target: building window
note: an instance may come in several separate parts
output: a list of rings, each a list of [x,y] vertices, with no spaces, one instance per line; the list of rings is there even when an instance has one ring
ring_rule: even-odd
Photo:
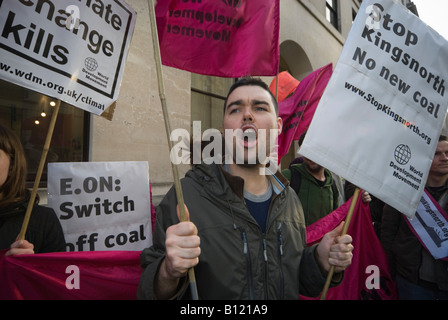
[[[362,0],[359,1],[357,0],[352,4],[352,24],[355,20],[360,7],[362,4]]]
[[[10,128],[20,137],[26,155],[28,167],[27,186],[32,187],[35,180],[49,126],[53,108],[50,104],[53,99],[49,97],[4,81],[0,81],[0,124]],[[65,103],[61,103],[46,162],[75,162],[88,161],[90,122],[90,114],[84,111]],[[41,180],[40,187],[47,187],[47,165],[45,165]]]
[[[326,0],[326,17],[329,22],[338,30],[339,30],[338,8],[338,1],[336,0]]]
[[[224,103],[229,89],[235,80],[232,78],[226,78],[206,76],[192,73],[191,78],[191,126],[193,125],[193,121],[200,121],[202,133],[209,128],[221,129],[222,125]]]

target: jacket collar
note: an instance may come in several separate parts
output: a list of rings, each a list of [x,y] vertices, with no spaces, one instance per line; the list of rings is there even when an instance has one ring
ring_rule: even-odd
[[[240,199],[244,199],[244,181],[241,177],[232,175],[228,170],[228,166],[224,165],[219,166],[227,182],[232,190]],[[284,191],[289,184],[288,180],[281,174],[278,169],[274,174],[268,169],[266,169],[268,174],[266,175],[271,182],[273,187],[273,191],[277,196]]]

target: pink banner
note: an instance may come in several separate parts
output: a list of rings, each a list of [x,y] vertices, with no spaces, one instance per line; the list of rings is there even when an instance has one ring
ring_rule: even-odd
[[[278,153],[280,163],[282,157],[288,152],[292,142],[299,139],[303,132],[307,130],[310,124],[317,106],[329,80],[332,74],[332,64],[329,64],[313,72],[300,82],[293,95],[285,100],[279,103],[279,115],[283,121],[283,127],[282,132],[278,137],[279,147]]]
[[[77,252],[52,253],[4,257],[6,250],[0,252],[0,300],[17,300],[21,299],[32,300],[38,299],[55,300],[59,299],[70,300],[77,300],[86,299],[90,300],[109,299],[131,300],[136,299],[137,288],[142,270],[139,259],[140,251]],[[354,248],[352,265],[346,269],[343,282],[339,286],[328,289],[327,300],[384,300],[397,298],[395,284],[390,274],[385,254],[372,226],[368,204],[364,203],[359,199],[348,230],[348,234],[352,235]],[[346,216],[350,204],[349,200],[332,213],[307,227],[307,239],[308,245],[318,242],[324,234],[335,228]],[[374,275],[372,271],[378,270],[378,288],[367,288],[367,283],[372,284]],[[311,299],[306,296],[301,299]],[[372,267],[378,269],[368,269]]]
[[[353,239],[352,243],[354,247],[352,263],[345,271],[343,282],[338,286],[329,289],[325,300],[396,300],[398,297],[395,282],[391,276],[386,255],[378,238],[373,228],[370,211],[368,203],[363,203],[360,194],[347,232]],[[307,244],[311,245],[320,241],[324,234],[336,228],[346,217],[351,201],[351,199],[328,215],[307,227]],[[301,299],[316,299],[307,297],[301,296]]]
[[[139,262],[140,251],[77,252],[67,252],[12,256],[4,257],[5,251],[0,251],[0,300],[87,300],[136,300],[137,288],[142,269]]]
[[[248,1],[238,0],[204,1],[200,0],[190,1],[184,1],[167,0],[157,2],[156,12],[162,64],[200,74],[224,77],[238,77],[251,75],[264,76],[271,76],[278,74],[279,58],[279,0],[266,0]]]

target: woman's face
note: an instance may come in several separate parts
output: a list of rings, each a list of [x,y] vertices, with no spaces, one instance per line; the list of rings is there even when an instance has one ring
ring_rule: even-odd
[[[0,187],[3,185],[8,177],[10,165],[10,157],[4,151],[0,149]]]

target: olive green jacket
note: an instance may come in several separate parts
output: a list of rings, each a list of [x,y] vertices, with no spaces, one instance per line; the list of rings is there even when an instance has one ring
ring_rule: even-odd
[[[194,268],[199,299],[298,299],[300,295],[316,296],[320,293],[326,281],[318,266],[314,256],[315,247],[306,248],[306,234],[302,208],[298,199],[293,190],[285,186],[287,180],[280,174],[270,177],[273,182],[274,193],[268,217],[266,233],[262,232],[259,226],[246,207],[243,196],[244,182],[240,177],[232,176],[217,165],[198,165],[188,172],[181,182],[185,201],[190,213],[190,219],[198,227],[198,234],[201,240],[201,252],[198,265]],[[165,256],[165,232],[168,227],[178,222],[176,211],[177,200],[174,187],[167,194],[157,209],[157,218],[153,238],[153,246],[144,250],[141,254],[141,263],[143,270],[139,285],[138,299],[155,299],[154,288],[154,281],[157,276],[158,269]],[[187,280],[183,279],[185,284],[173,298],[190,299]]]
[[[334,211],[338,206],[338,192],[336,186],[334,184],[332,175],[329,170],[325,169],[324,172],[326,179],[325,183],[322,187],[317,183],[316,179],[308,172],[303,164],[296,164],[291,166],[291,170],[296,170],[301,176],[300,188],[297,193],[303,208],[305,220],[307,226],[326,216],[328,214]],[[290,182],[291,178],[291,173],[290,169],[282,170],[282,173]]]

